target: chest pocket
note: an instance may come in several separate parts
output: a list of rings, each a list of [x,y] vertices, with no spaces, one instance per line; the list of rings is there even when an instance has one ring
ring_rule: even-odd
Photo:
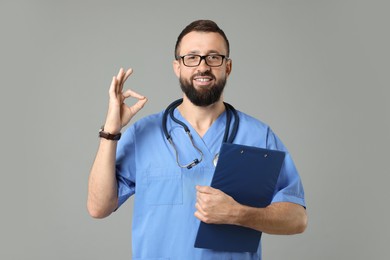
[[[151,170],[147,173],[146,186],[145,199],[148,205],[168,205],[183,204],[183,188],[182,175],[180,169],[163,169],[159,168],[157,169]]]

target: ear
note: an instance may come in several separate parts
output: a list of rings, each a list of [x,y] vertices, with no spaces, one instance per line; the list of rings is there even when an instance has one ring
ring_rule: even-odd
[[[174,60],[173,63],[173,69],[175,73],[178,78],[180,77],[180,66],[181,66],[179,61],[178,60]]]
[[[232,61],[230,58],[228,61],[227,59],[226,66],[226,74],[229,76],[232,70]]]

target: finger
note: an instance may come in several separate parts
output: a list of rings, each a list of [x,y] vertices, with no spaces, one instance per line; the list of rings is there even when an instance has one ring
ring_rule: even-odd
[[[134,114],[136,113],[143,108],[147,101],[147,98],[144,97],[143,99],[139,99],[137,103],[132,106],[131,109]]]
[[[122,68],[122,74],[119,76],[121,76],[120,80],[121,78],[120,84],[118,90],[119,88],[119,92],[122,92],[123,91],[123,87],[126,81],[131,74],[132,74],[133,70],[130,68],[125,72]]]
[[[121,82],[120,78],[122,77],[124,70],[123,68],[120,68],[116,77],[119,82]]]
[[[195,217],[202,221],[206,223],[210,222],[209,215],[210,214],[208,214],[200,208],[197,208],[197,210],[194,214]]]
[[[118,93],[122,92],[123,86],[124,70],[125,69],[121,68],[120,69],[116,77],[118,82],[117,85],[117,93],[120,94]]]
[[[196,202],[197,201],[201,205],[205,205],[211,202],[212,195],[200,192],[197,192],[196,196],[197,198]]]
[[[201,204],[197,202],[195,205],[196,210],[201,214],[203,215],[207,215],[206,211],[202,208]]]
[[[203,210],[199,202],[196,202],[195,205],[195,207],[197,210],[202,212]]]
[[[124,83],[133,72],[132,68],[129,68],[124,75],[123,83],[124,85]]]
[[[116,87],[117,81],[115,76],[113,76],[109,90],[109,93],[110,97],[116,97]]]
[[[206,222],[204,220],[204,216],[198,211],[197,210],[194,214],[195,217],[201,221]]]
[[[198,212],[202,215],[205,216],[203,215],[207,215],[207,214],[203,208],[202,207],[200,203],[196,203],[195,206],[195,207],[197,211]]]
[[[196,200],[198,203],[202,203],[203,200],[202,196],[204,195],[198,191],[196,194]]]
[[[131,96],[132,97],[136,98],[140,100],[145,99],[145,96],[141,95],[136,92],[132,90],[129,89],[127,90],[123,93],[123,95],[126,99],[127,98]]]

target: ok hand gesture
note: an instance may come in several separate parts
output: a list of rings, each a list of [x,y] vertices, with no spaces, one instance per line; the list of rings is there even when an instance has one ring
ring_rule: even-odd
[[[127,125],[133,116],[144,106],[147,101],[147,98],[129,89],[123,92],[123,86],[125,82],[132,73],[132,69],[130,68],[125,72],[123,68],[121,68],[116,76],[113,77],[110,87],[109,92],[109,106],[106,120],[104,130],[112,134],[119,133],[123,127]],[[132,106],[128,106],[125,102],[125,100],[130,97],[138,99],[138,101]]]

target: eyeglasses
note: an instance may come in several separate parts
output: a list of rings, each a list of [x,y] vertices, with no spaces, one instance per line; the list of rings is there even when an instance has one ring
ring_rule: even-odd
[[[226,60],[230,59],[224,55],[215,54],[205,55],[204,56],[192,54],[182,56],[178,56],[177,59],[181,58],[183,62],[184,65],[188,67],[194,67],[199,66],[202,60],[205,60],[206,64],[211,67],[218,67],[222,65],[225,58]]]

